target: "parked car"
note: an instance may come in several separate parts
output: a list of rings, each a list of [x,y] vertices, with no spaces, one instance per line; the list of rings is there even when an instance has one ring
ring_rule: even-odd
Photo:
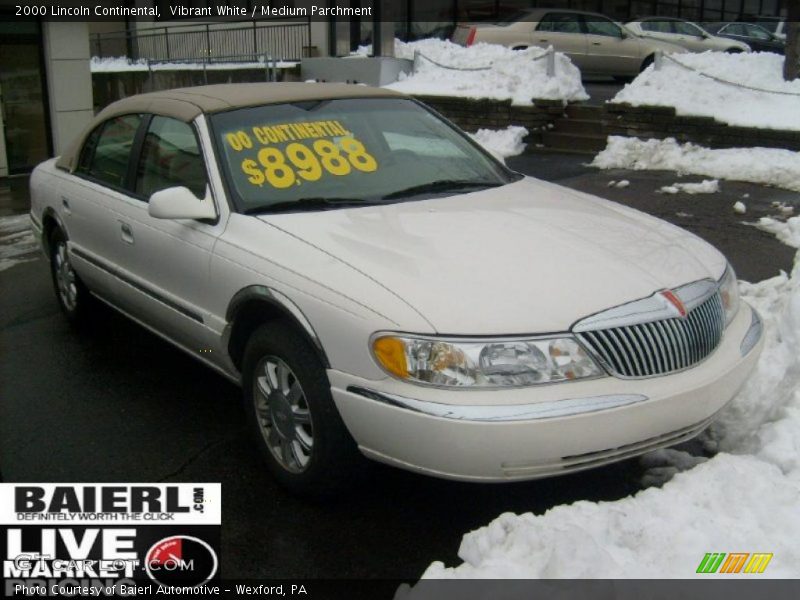
[[[250,428],[272,473],[290,489],[317,492],[345,484],[363,456],[437,477],[477,481],[524,480],[591,468],[687,440],[705,428],[747,379],[761,350],[761,322],[757,313],[739,298],[735,274],[719,251],[688,232],[630,208],[518,174],[505,167],[460,130],[417,101],[389,90],[342,84],[277,83],[204,86],[132,96],[107,106],[60,157],[40,164],[31,175],[31,221],[49,260],[57,301],[67,320],[78,324],[92,316],[97,297],[242,387]]]
[[[720,51],[735,53],[736,52],[750,52],[750,47],[745,43],[728,38],[713,36],[698,25],[681,19],[665,17],[646,17],[626,24],[628,29],[643,37],[656,39],[676,44],[691,52]]]
[[[784,54],[785,50],[785,42],[774,35],[759,25],[752,23],[743,23],[735,22],[733,23],[715,23],[705,24],[704,28],[714,35],[735,40],[746,43],[750,46],[753,51],[762,52],[771,52],[780,54]]]
[[[764,28],[781,40],[785,42],[787,37],[786,30],[786,22],[784,18],[776,17],[759,16],[751,19],[744,19],[744,20],[756,23]]]
[[[686,52],[680,46],[663,41],[640,37],[620,24],[602,15],[585,12],[555,9],[534,9],[521,12],[516,20],[495,24],[464,24],[457,27],[453,37],[454,42],[467,46],[479,42],[499,44],[515,49],[521,49],[533,46],[546,48],[552,46],[555,50],[566,54],[584,75],[607,75],[625,78],[635,76],[653,62],[656,51],[660,50],[667,53]]]

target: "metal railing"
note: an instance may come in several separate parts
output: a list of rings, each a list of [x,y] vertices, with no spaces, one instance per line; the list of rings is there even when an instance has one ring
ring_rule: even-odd
[[[135,60],[213,62],[233,56],[242,57],[244,61],[262,59],[265,55],[288,61],[297,61],[312,54],[310,17],[306,19],[241,21],[156,27],[136,30],[93,34],[90,38],[92,55],[101,58],[125,56]]]

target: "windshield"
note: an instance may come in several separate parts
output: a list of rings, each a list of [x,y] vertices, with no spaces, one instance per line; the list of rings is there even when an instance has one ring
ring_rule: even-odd
[[[315,101],[253,107],[212,115],[212,127],[231,194],[239,211],[249,213],[301,210],[320,210],[379,203],[387,203],[467,192],[506,184],[518,177],[479,149],[461,133],[415,102],[405,99],[381,98],[362,98]]]

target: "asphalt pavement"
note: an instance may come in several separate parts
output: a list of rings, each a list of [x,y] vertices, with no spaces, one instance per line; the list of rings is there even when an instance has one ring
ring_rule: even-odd
[[[461,534],[486,524],[504,511],[541,513],[556,505],[582,500],[614,500],[638,491],[642,467],[634,460],[584,473],[528,483],[495,485],[457,483],[432,479],[377,465],[366,482],[340,499],[314,502],[291,496],[275,485],[263,468],[247,435],[237,387],[111,310],[99,310],[94,325],[81,333],[70,328],[58,312],[45,261],[33,255],[31,261],[0,271],[0,467],[6,482],[223,482],[222,574],[226,577],[271,578],[386,578],[416,580],[433,559],[456,565]],[[515,169],[639,208],[693,230],[729,255],[741,279],[759,280],[790,268],[794,251],[743,222],[776,212],[773,201],[792,203],[800,213],[800,196],[771,188],[723,182],[721,193],[703,196],[667,196],[655,190],[676,181],[699,181],[656,172],[599,172],[585,165],[589,157],[531,153],[508,161]],[[0,215],[25,209],[19,193],[0,193]],[[737,215],[730,207],[746,193],[747,215]],[[609,180],[629,180],[628,188],[608,187]]]

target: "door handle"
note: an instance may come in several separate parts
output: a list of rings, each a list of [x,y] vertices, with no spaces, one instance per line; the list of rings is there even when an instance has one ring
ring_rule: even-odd
[[[134,237],[130,225],[121,221],[121,236],[122,240],[129,244],[134,244]]]
[[[601,42],[599,42],[595,41],[597,42],[592,42],[592,45],[596,46],[600,46],[601,44]]]
[[[67,215],[71,215],[71,209],[69,204],[69,200],[65,197],[62,196],[61,199],[62,205],[64,209],[64,211]]]

